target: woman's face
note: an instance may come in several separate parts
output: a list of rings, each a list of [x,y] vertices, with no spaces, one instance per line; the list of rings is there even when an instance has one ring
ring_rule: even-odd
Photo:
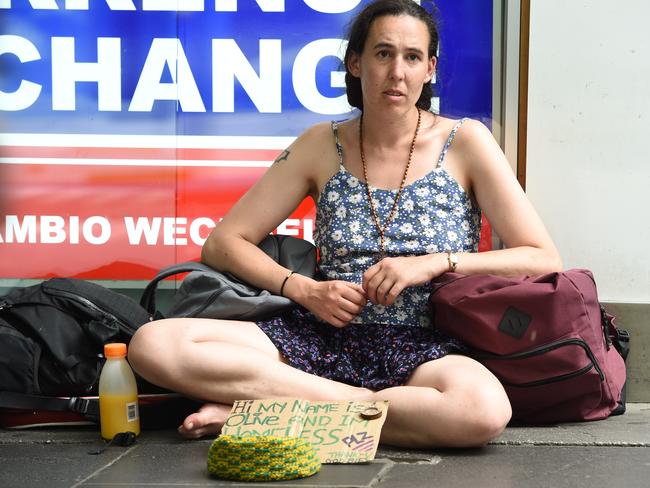
[[[353,53],[350,58],[348,69],[353,76],[360,78],[365,110],[374,107],[412,108],[419,99],[423,85],[433,77],[436,59],[428,57],[429,33],[424,22],[408,15],[382,16],[372,22],[361,56]]]

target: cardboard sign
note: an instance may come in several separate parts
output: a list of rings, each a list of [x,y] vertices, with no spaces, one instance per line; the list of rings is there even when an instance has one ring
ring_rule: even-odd
[[[356,401],[334,402],[315,402],[294,398],[241,400],[234,402],[231,412],[222,429],[223,435],[244,436],[256,435],[269,436],[302,437],[310,441],[323,464],[368,462],[374,459],[379,442],[381,429],[385,421],[389,402],[368,402]]]

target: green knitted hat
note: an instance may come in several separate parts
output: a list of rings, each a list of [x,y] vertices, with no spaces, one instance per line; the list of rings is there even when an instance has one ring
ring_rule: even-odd
[[[321,467],[320,461],[312,445],[305,439],[298,437],[260,436],[248,436],[242,437],[227,435],[222,435],[213,441],[209,450],[207,463],[209,473],[222,479],[248,481],[262,481],[285,480],[308,477],[318,472]]]

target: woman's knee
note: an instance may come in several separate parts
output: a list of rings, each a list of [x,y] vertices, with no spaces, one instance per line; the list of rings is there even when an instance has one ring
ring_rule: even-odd
[[[483,445],[501,434],[511,419],[512,411],[508,397],[502,385],[495,376],[482,365],[474,360],[466,357],[457,357],[459,369],[456,388],[452,395],[460,395],[455,398],[462,404],[467,406],[466,424],[467,438],[475,445]]]
[[[467,448],[483,446],[500,435],[507,425],[511,417],[511,407],[506,395],[487,387],[480,386],[472,390],[456,391],[451,395],[447,395],[444,404],[431,405],[431,416],[430,420],[421,424],[417,434],[418,438],[417,445],[432,447],[448,447]],[[441,411],[435,409],[442,409],[445,413],[441,415]]]
[[[171,353],[171,344],[177,341],[171,335],[165,320],[160,320],[147,323],[140,327],[131,339],[128,349],[128,359],[130,364],[135,371],[146,378],[151,375],[148,373],[154,368],[158,369],[161,361]]]
[[[466,438],[470,445],[478,446],[483,445],[496,438],[502,433],[511,419],[512,411],[508,398],[502,388],[495,388],[491,386],[479,387],[467,393],[470,397],[468,403],[469,407],[464,424],[464,428],[466,431]]]

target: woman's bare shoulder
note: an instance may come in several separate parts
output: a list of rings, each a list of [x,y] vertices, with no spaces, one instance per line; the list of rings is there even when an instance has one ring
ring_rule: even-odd
[[[322,122],[307,128],[286,150],[288,159],[291,161],[290,165],[294,171],[302,173],[306,179],[311,182],[310,192],[314,198],[317,198],[325,182],[338,170],[339,158],[336,146],[336,141],[331,122]]]
[[[454,139],[454,143],[465,148],[465,149],[480,148],[487,143],[491,144],[495,142],[495,140],[489,128],[479,120],[468,118],[451,120],[452,129],[462,121],[462,124],[459,125]]]
[[[430,112],[426,112],[421,121],[419,136],[423,138],[429,138],[432,140],[445,142],[452,134],[456,127],[456,134],[453,136],[459,136],[463,131],[473,135],[483,127],[482,123],[476,120],[465,118],[461,119],[444,116]]]
[[[329,140],[331,143],[334,139],[332,124],[331,122],[320,122],[309,127],[296,139],[296,143],[315,144],[326,144]]]
[[[496,140],[488,127],[478,120],[469,118],[459,119],[453,119],[440,117],[439,125],[440,132],[445,134],[444,138],[453,137],[446,160],[450,162],[453,160],[456,164],[467,165],[480,164],[495,157],[502,158],[502,152]]]
[[[313,163],[321,158],[322,153],[327,151],[328,146],[332,146],[335,153],[335,146],[331,128],[329,123],[320,123],[309,127],[305,130],[283,151],[275,162],[288,161],[293,168],[296,165],[304,170],[311,172],[309,168],[313,168]]]

